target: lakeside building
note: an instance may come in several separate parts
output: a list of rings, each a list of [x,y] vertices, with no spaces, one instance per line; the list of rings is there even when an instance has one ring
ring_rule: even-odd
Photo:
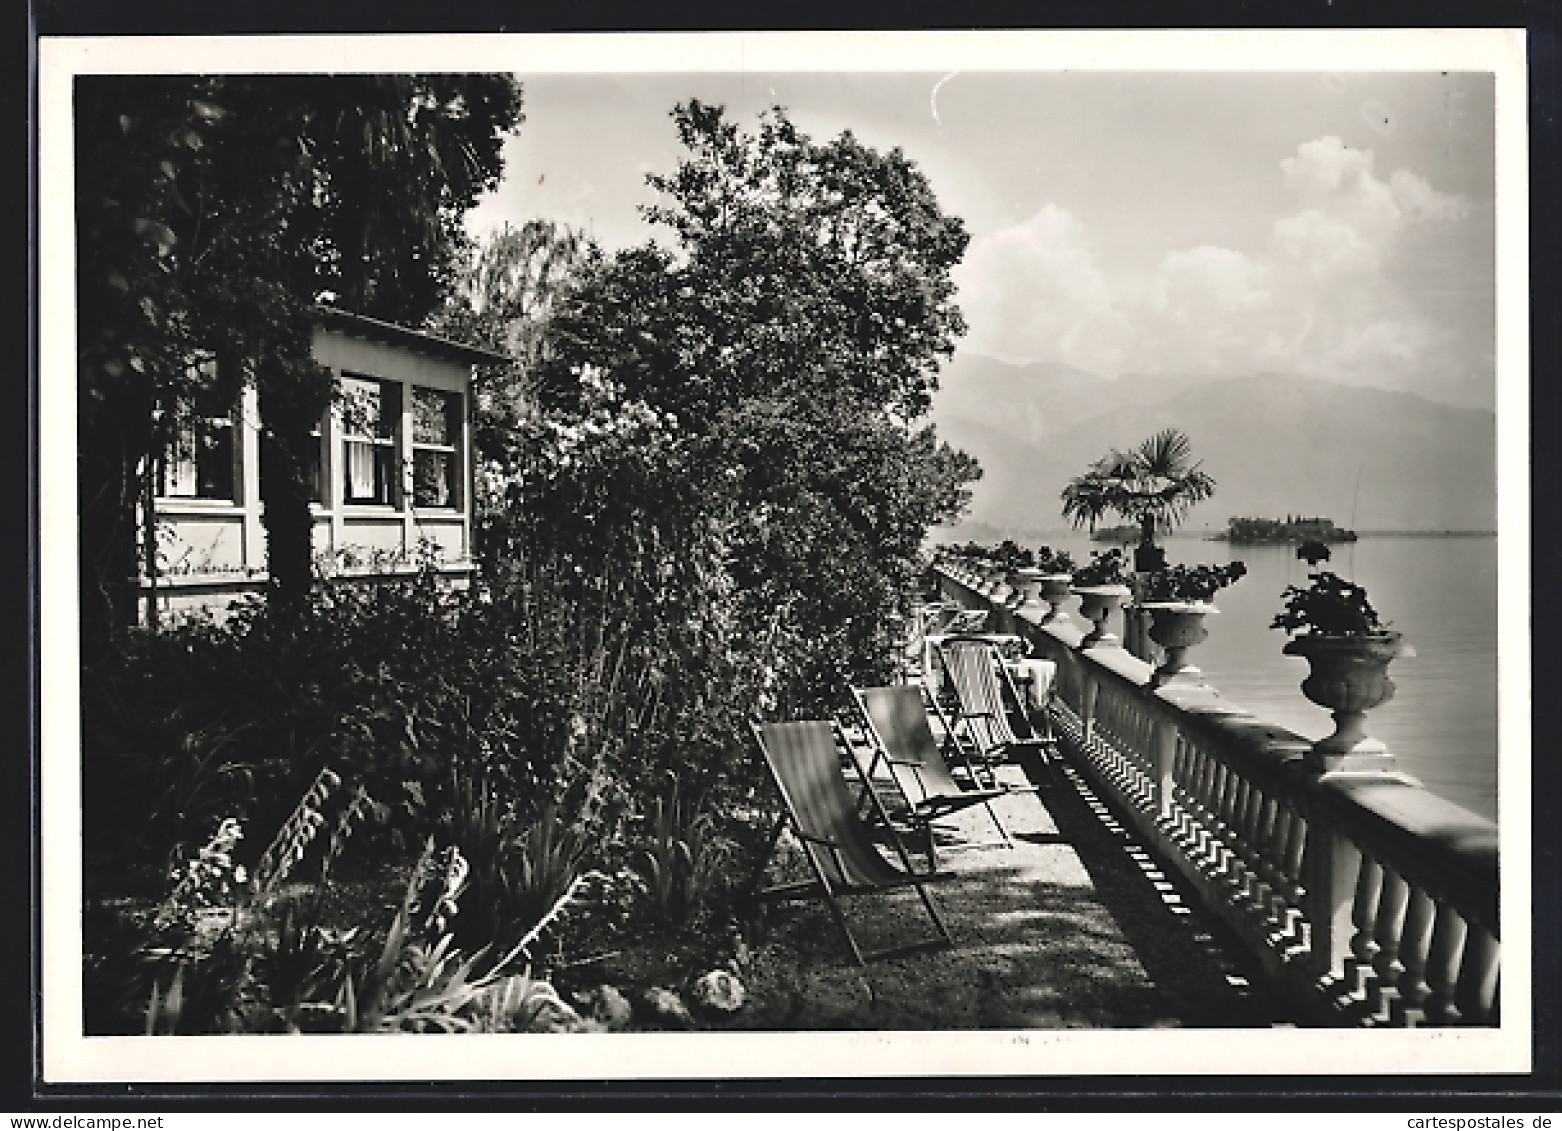
[[[433,549],[440,572],[461,584],[472,570],[472,416],[474,367],[506,361],[501,356],[420,331],[330,307],[316,307],[312,349],[315,360],[332,371],[342,394],[319,422],[312,459],[312,547],[317,566],[326,574],[377,577],[414,569],[421,545]],[[149,571],[143,559],[138,605],[141,617],[225,605],[267,580],[266,536],[262,520],[261,420],[256,389],[246,385],[235,403],[192,413],[153,470],[151,500],[157,535],[157,567]],[[194,364],[215,367],[215,358]]]

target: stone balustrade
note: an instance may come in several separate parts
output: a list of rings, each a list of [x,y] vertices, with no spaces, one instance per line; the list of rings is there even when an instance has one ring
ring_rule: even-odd
[[[1412,778],[1390,771],[1325,772],[1309,760],[1310,741],[1231,704],[1201,680],[1151,687],[1152,666],[1116,644],[1076,650],[1083,631],[1074,622],[1042,623],[1045,613],[1012,600],[960,566],[939,568],[942,595],[967,607],[990,609],[993,630],[1024,636],[1037,656],[1057,662],[1056,723],[1073,765],[1124,810],[1141,836],[1199,892],[1206,906],[1230,927],[1311,1022],[1364,1026],[1496,1025],[1499,971],[1498,846],[1496,824],[1428,791]]]

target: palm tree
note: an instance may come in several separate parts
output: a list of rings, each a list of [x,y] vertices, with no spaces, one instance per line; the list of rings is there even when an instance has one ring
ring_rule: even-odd
[[[1185,518],[1191,506],[1212,496],[1216,483],[1191,456],[1191,445],[1186,433],[1170,427],[1150,437],[1129,451],[1113,450],[1090,466],[1087,472],[1070,481],[1062,493],[1063,513],[1077,528],[1087,526],[1093,532],[1098,522],[1109,512],[1140,525],[1141,539],[1134,559],[1137,570],[1155,569],[1164,564],[1164,554],[1154,543],[1156,531],[1169,532]]]

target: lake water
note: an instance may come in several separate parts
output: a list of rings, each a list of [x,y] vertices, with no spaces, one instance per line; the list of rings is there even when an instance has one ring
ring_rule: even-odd
[[[1324,567],[1367,587],[1374,606],[1417,652],[1415,656],[1395,660],[1389,672],[1398,689],[1391,701],[1368,713],[1366,733],[1383,741],[1403,769],[1438,794],[1495,820],[1497,813],[1497,541],[1495,537],[1367,536],[1354,543],[1333,545],[1333,558]],[[1309,669],[1305,659],[1282,655],[1286,634],[1268,628],[1287,584],[1304,584],[1308,571],[1291,546],[1253,546],[1175,537],[1164,542],[1171,563],[1244,561],[1249,573],[1214,598],[1220,614],[1206,618],[1210,637],[1188,655],[1223,696],[1258,715],[1315,740],[1333,731],[1331,714],[1304,698],[1299,688]],[[1107,548],[1082,534],[1046,538],[1047,545],[1070,550],[1076,561],[1088,560],[1089,550]],[[1066,607],[1079,624],[1076,598]]]

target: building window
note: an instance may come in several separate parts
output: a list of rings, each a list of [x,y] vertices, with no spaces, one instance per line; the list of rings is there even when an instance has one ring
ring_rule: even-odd
[[[344,502],[393,506],[397,504],[397,469],[396,436],[401,413],[400,385],[394,382],[344,375],[342,380],[343,402],[343,423]]]
[[[204,386],[193,403],[183,409],[175,423],[169,446],[158,467],[157,485],[159,496],[171,498],[195,498],[234,501],[236,480],[235,462],[237,455],[232,403],[222,403],[209,388],[216,378],[216,359],[208,358],[193,364],[188,375]]]
[[[460,506],[458,444],[462,434],[463,411],[461,394],[414,386],[412,393],[412,442],[414,501],[415,506],[454,508]]]

